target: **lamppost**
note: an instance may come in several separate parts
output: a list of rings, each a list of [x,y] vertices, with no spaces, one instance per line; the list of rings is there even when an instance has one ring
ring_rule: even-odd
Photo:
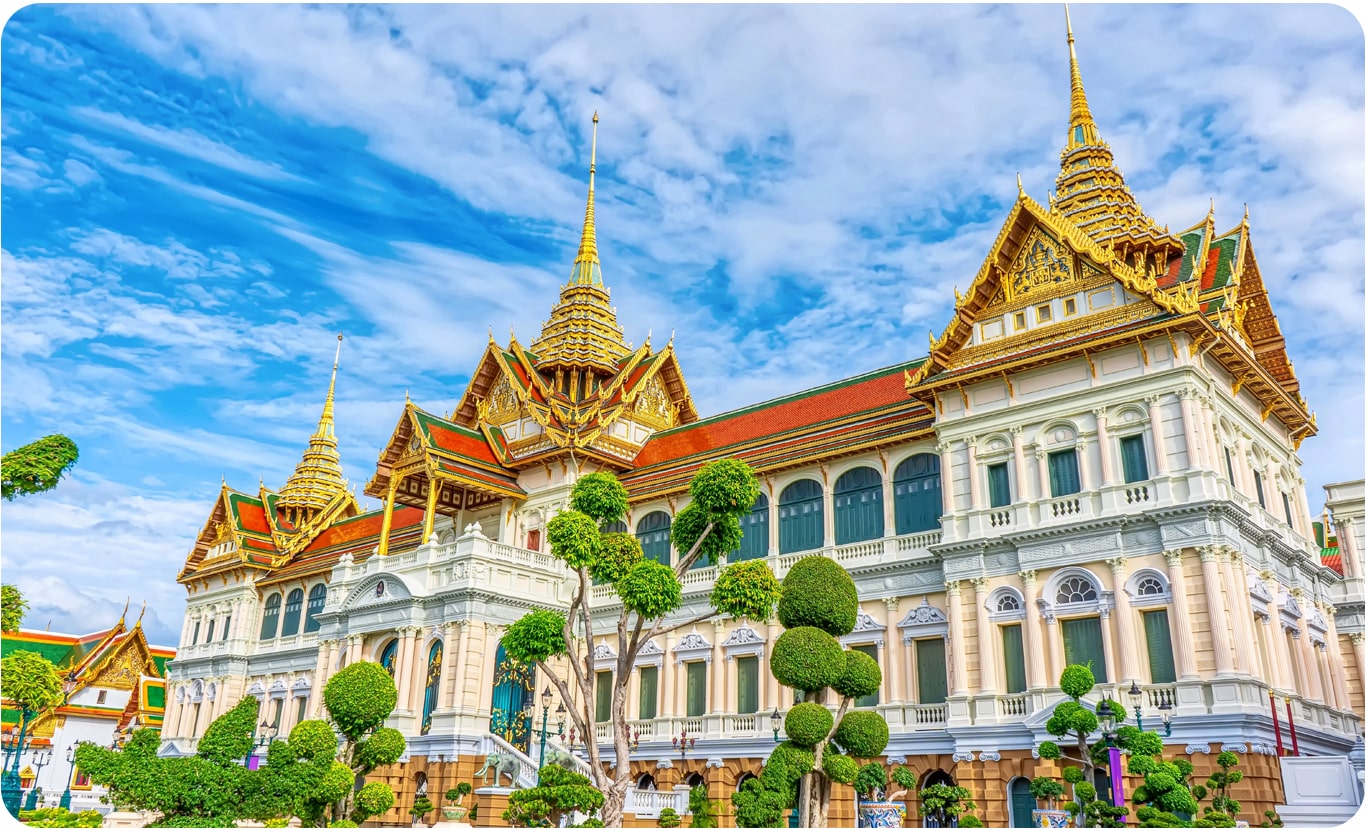
[[[1143,731],[1142,714],[1142,690],[1138,687],[1136,680],[1131,682],[1131,686],[1127,692],[1134,707],[1138,730]],[[1171,717],[1170,712],[1172,707],[1166,695],[1162,695],[1158,708],[1164,724],[1165,736],[1171,736]]]
[[[18,734],[14,741],[12,756],[9,766],[0,777],[0,789],[3,793],[2,801],[4,806],[13,816],[17,817],[20,809],[22,794],[22,783],[18,773],[26,741],[26,733],[29,722],[36,713],[24,707],[20,715],[20,725]]]
[[[36,769],[32,786],[29,790],[24,803],[24,810],[34,810],[37,806],[37,797],[40,790],[39,783],[42,769],[51,761],[51,749],[42,749],[33,754],[31,762]]]
[[[782,721],[782,714],[776,706],[771,716],[771,726],[773,735],[773,739],[775,743],[779,741],[779,733]]]
[[[549,706],[552,699],[552,693],[551,688],[547,685],[542,694],[542,726],[540,732],[541,737],[540,746],[540,754],[538,764],[538,773],[544,766],[544,761],[546,744],[548,735],[548,724]],[[565,711],[562,703],[557,710],[557,715],[561,714]]]
[[[673,737],[672,742],[673,746],[680,754],[680,759],[686,759],[686,755],[689,750],[695,747],[697,737],[689,737],[687,731],[683,730],[679,736]]]
[[[59,807],[66,810],[70,809],[72,795],[71,792],[71,784],[74,777],[74,765],[75,753],[79,743],[74,743],[68,746],[66,757],[69,764],[69,768],[66,787],[59,802]]]

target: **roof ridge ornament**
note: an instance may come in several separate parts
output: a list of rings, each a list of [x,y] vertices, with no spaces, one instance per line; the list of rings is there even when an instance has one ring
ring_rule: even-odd
[[[596,240],[595,217],[595,179],[597,126],[599,119],[598,114],[595,110],[592,117],[592,138],[590,154],[589,183],[584,222],[578,252],[575,259],[570,284],[603,286]]]

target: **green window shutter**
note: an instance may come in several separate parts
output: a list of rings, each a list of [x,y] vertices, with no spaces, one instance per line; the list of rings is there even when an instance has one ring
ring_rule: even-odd
[[[1292,528],[1294,528],[1294,523],[1292,517],[1292,511],[1290,497],[1288,493],[1282,492],[1285,520],[1286,524]]]
[[[835,488],[835,539],[837,546],[882,537],[884,529],[884,517],[882,509],[882,478],[875,470],[865,467],[860,467],[846,473],[837,480]]]
[[[1125,480],[1126,483],[1133,483],[1145,481],[1149,478],[1148,468],[1143,437],[1139,435],[1125,437],[1120,440],[1121,455]]]
[[[1090,667],[1097,683],[1104,683],[1108,681],[1106,670],[1100,617],[1089,617],[1061,621],[1066,665],[1090,663]]]
[[[1266,507],[1266,503],[1262,478],[1259,471],[1254,471],[1254,481],[1258,502],[1264,510]]]
[[[769,505],[767,497],[761,493],[756,502],[747,515],[740,518],[742,538],[738,549],[728,559],[734,561],[766,558],[768,553],[769,539]]]
[[[737,713],[742,714],[750,714],[758,711],[758,658],[753,656],[736,659],[737,671]]]
[[[996,508],[1008,506],[1011,502],[1007,463],[998,463],[987,467],[987,474],[991,507]]]
[[[687,676],[686,681],[687,691],[687,717],[695,717],[704,715],[706,710],[706,697],[707,665],[704,661],[687,662]]]
[[[932,454],[917,454],[897,465],[893,479],[894,513],[897,535],[940,528],[940,516],[944,513],[939,456]]]
[[[612,674],[609,670],[596,673],[595,680],[596,710],[594,719],[598,722],[608,722],[611,717]]]
[[[918,692],[919,704],[932,704],[943,703],[947,697],[947,684],[944,640],[940,638],[915,641]]]
[[[879,705],[879,691],[875,691],[869,695],[856,699],[855,706],[860,707],[869,707]],[[874,645],[870,644],[853,647],[854,650],[869,655],[875,662],[879,662],[878,648]]]
[[[1048,454],[1051,491],[1054,498],[1078,493],[1080,489],[1078,462],[1075,450],[1069,449]]]
[[[1234,467],[1230,448],[1224,447],[1225,453],[1226,468],[1229,482],[1232,484],[1236,485],[1236,478],[1234,474]]]
[[[640,667],[639,674],[639,718],[643,720],[649,720],[657,717],[658,690],[658,667]]]
[[[1143,618],[1152,683],[1173,683],[1176,679],[1170,629],[1166,610],[1143,612]]]
[[[824,543],[823,492],[821,486],[813,480],[805,479],[796,482],[786,488],[780,496],[779,513],[779,553],[789,553],[820,548]]]
[[[1018,624],[1001,627],[1006,679],[1006,693],[1017,693],[1025,691],[1027,686],[1025,672],[1025,660],[1022,637],[1022,627]]]

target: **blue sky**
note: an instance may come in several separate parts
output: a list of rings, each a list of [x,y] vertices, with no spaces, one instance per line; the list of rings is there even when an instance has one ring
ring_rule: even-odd
[[[1067,119],[1068,73],[1060,6],[361,7],[97,5],[24,7],[8,21],[1,44],[0,296],[4,450],[57,430],[77,439],[83,455],[73,477],[53,493],[4,506],[3,572],[35,601],[28,624],[82,632],[110,622],[128,595],[149,600],[148,633],[174,644],[185,597],[173,580],[225,476],[234,487],[280,486],[294,466],[320,411],[337,331],[345,331],[336,424],[347,475],[363,485],[409,391],[416,403],[442,413],[456,403],[490,330],[532,340],[569,271],[582,217],[591,112],[600,111],[598,223],[604,274],[629,340],[675,338],[699,410],[708,414],[915,357],[950,314],[954,288],[969,285],[1015,196],[1015,172],[1040,201],[1052,186]],[[1148,213],[1177,230],[1197,223],[1213,198],[1220,231],[1235,225],[1249,202],[1255,249],[1321,434],[1301,447],[1315,511],[1322,484],[1363,475],[1363,35],[1354,17],[1335,6],[1073,6],[1080,64],[1099,128]]]

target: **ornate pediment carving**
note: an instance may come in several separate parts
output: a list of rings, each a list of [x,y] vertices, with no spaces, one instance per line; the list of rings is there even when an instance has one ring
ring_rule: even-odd
[[[1040,225],[1036,225],[1030,232],[1026,241],[1016,256],[1004,285],[1006,302],[1042,296],[1053,296],[1061,286],[1075,281],[1072,252]]]

